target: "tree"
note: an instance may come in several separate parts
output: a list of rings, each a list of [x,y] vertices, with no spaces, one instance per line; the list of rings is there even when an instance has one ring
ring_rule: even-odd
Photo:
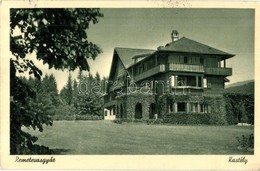
[[[64,89],[62,90],[61,95],[65,101],[66,101],[68,105],[71,105],[73,94],[73,84],[71,74],[69,73],[68,79],[66,85]]]
[[[78,87],[78,83],[76,79],[74,79],[73,82],[73,89],[72,98],[72,102],[75,108],[77,108],[77,97],[79,93]]]
[[[11,154],[45,154],[52,153],[47,147],[36,145],[37,137],[33,136],[21,130],[23,126],[30,128],[42,130],[42,124],[52,125],[52,120],[47,116],[43,115],[39,110],[33,110],[37,107],[31,105],[31,99],[35,98],[35,91],[28,85],[23,83],[16,75],[17,70],[19,73],[28,72],[40,80],[42,73],[34,64],[27,54],[35,52],[36,56],[36,59],[41,61],[45,64],[48,64],[49,68],[74,70],[78,68],[81,70],[90,70],[87,60],[89,58],[95,59],[101,50],[98,46],[87,40],[87,30],[91,23],[96,24],[99,18],[104,16],[98,9],[59,9],[50,8],[46,9],[10,9],[10,50],[14,56],[10,60],[10,79],[11,111],[10,116],[11,120],[10,129],[10,149]],[[20,33],[17,35],[16,29],[18,29]]]
[[[95,80],[98,82],[102,81],[101,80],[100,74],[97,72],[96,71]]]
[[[79,70],[79,72],[77,78],[80,82],[83,78],[82,70]]]
[[[101,86],[102,94],[104,95],[106,93],[107,85],[108,78],[107,77],[103,77],[101,82]]]

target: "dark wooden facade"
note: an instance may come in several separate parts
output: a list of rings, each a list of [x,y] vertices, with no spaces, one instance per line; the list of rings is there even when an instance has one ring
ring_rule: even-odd
[[[232,75],[232,69],[226,67],[226,60],[234,55],[218,50],[191,40],[186,38],[182,38],[163,47],[153,51],[149,50],[145,51],[131,49],[131,53],[127,52],[130,50],[117,48],[115,49],[109,78],[109,82],[105,99],[105,104],[104,108],[109,112],[104,116],[115,116],[115,118],[120,118],[137,119],[133,113],[139,112],[144,113],[141,118],[145,119],[157,117],[163,115],[158,112],[159,105],[158,101],[160,97],[166,94],[173,96],[196,96],[200,97],[211,96],[211,97],[223,95],[225,82],[229,80],[225,77]],[[192,103],[180,101],[181,102],[168,103],[167,101],[165,112],[181,112],[185,113],[192,112],[210,112],[211,107],[197,102]],[[137,106],[137,102],[141,97],[152,104],[146,104],[143,107],[141,102],[138,102],[138,108],[142,107],[134,110],[133,106]],[[135,101],[132,96],[136,97]]]

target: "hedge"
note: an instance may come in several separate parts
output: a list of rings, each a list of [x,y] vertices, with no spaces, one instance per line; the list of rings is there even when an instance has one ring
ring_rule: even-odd
[[[103,116],[91,115],[74,115],[76,116],[72,115],[55,115],[51,117],[53,118],[51,119],[56,120],[102,120],[103,118]]]
[[[205,113],[168,113],[163,116],[163,121],[164,123],[179,124],[210,124],[210,115]]]

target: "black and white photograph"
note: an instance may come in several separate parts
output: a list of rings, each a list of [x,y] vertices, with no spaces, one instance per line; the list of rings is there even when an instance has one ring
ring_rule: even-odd
[[[5,91],[9,112],[5,114],[6,121],[2,121],[8,130],[8,137],[3,137],[9,147],[5,154],[12,157],[13,162],[19,165],[34,163],[54,165],[60,157],[93,156],[113,157],[140,156],[185,156],[225,156],[226,164],[236,167],[250,165],[259,168],[259,163],[250,161],[256,154],[255,99],[255,80],[257,76],[255,62],[256,10],[252,8],[188,8],[181,5],[177,8],[165,7],[140,8],[84,7],[61,7],[9,8],[8,13],[8,54],[0,57],[7,61],[8,77],[8,92],[1,87],[1,92]],[[117,161],[109,160],[115,166]]]

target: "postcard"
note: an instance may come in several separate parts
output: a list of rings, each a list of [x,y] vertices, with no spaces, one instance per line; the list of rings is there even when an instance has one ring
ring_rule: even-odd
[[[149,170],[153,169],[166,170],[192,169],[241,170],[256,170],[260,169],[259,136],[259,119],[257,77],[259,65],[259,4],[255,2],[221,2],[210,1],[204,2],[184,0],[176,1],[63,1],[47,1],[35,0],[23,1],[3,0],[1,4],[1,155],[1,168],[6,169],[133,169]]]

